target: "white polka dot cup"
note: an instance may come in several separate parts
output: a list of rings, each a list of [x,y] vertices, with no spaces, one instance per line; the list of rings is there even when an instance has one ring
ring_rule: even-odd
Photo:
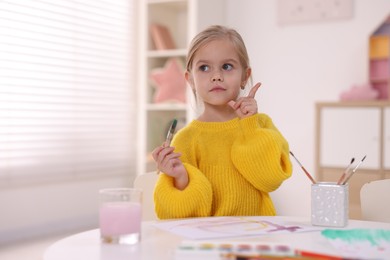
[[[333,227],[344,227],[348,224],[349,202],[349,185],[337,185],[336,183],[326,182],[321,182],[311,185],[311,221],[312,225],[318,226]]]

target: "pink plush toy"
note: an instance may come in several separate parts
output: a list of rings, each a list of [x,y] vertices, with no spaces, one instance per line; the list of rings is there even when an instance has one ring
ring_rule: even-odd
[[[365,84],[363,85],[356,85],[352,86],[349,90],[345,91],[340,94],[340,100],[345,101],[362,101],[375,100],[377,99],[379,95],[378,91],[373,88],[370,84]]]

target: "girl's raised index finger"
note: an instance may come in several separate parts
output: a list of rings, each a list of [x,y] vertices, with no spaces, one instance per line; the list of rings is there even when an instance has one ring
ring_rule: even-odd
[[[260,88],[261,84],[260,82],[258,83],[254,86],[253,86],[248,95],[248,97],[254,98],[258,89]]]

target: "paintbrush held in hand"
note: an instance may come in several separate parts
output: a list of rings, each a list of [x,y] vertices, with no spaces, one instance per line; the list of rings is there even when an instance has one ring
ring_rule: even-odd
[[[172,122],[172,123],[168,131],[165,142],[163,145],[165,147],[171,146],[170,145],[173,138],[173,134],[174,135],[177,124],[177,120],[175,118]],[[158,169],[157,174],[161,173],[160,172]]]

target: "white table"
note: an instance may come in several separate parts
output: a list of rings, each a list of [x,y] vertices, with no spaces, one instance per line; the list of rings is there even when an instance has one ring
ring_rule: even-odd
[[[153,226],[154,221],[149,221],[142,224],[142,240],[139,244],[130,246],[126,245],[101,244],[99,229],[92,230],[76,234],[65,238],[54,243],[45,251],[43,260],[86,260],[84,259],[93,260],[127,260],[131,259],[148,260],[152,260],[156,259],[163,260],[170,260],[174,259],[174,252],[176,248],[185,238],[181,237],[170,232],[165,231]],[[265,235],[253,237],[240,238],[234,239],[237,241],[244,241],[248,242],[255,241],[271,243],[284,243],[308,251],[313,251],[331,254],[337,254],[334,249],[318,231],[312,232],[289,234]],[[390,230],[390,223],[372,222],[366,221],[350,220],[346,229],[359,228],[385,229]],[[277,220],[290,221],[307,225],[310,225],[310,221],[306,219],[298,217],[279,217],[273,217]]]

